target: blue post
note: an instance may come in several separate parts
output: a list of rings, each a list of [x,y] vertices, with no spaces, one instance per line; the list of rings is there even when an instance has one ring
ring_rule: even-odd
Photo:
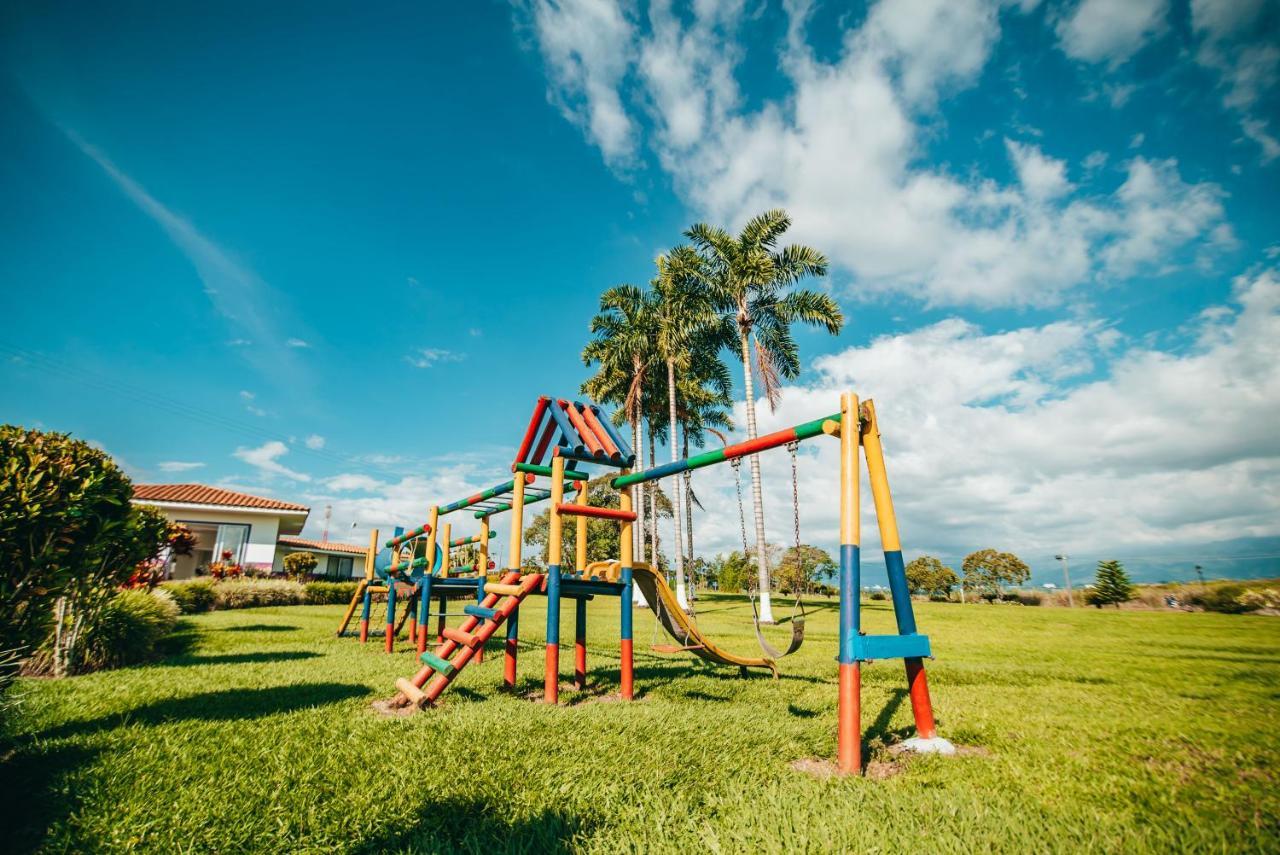
[[[430,602],[433,577],[428,572],[423,575],[419,582],[418,621],[418,637],[415,641],[419,653],[425,652],[430,615]]]
[[[901,550],[885,550],[884,555],[897,626],[899,634],[915,634],[917,630]]]
[[[560,610],[560,591],[561,569],[559,564],[552,564],[547,567],[546,582],[547,616],[546,635],[546,658],[544,676],[544,702],[555,704],[558,699],[558,653]]]

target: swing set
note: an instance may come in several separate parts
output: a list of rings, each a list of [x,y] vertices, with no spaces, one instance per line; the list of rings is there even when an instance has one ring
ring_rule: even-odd
[[[543,701],[558,703],[560,606],[563,598],[575,602],[574,687],[586,686],[586,602],[597,596],[614,596],[619,602],[620,696],[626,701],[634,698],[632,593],[638,587],[663,627],[687,652],[720,664],[766,668],[777,676],[776,660],[795,652],[804,643],[804,604],[797,600],[790,645],[781,652],[767,643],[756,615],[756,633],[765,657],[746,658],[724,651],[704,636],[679,604],[659,570],[635,559],[632,537],[636,517],[632,487],[727,461],[737,468],[742,458],[784,445],[790,448],[796,545],[800,545],[796,449],[801,442],[826,435],[840,442],[840,531],[837,764],[842,773],[858,774],[861,769],[861,667],[874,660],[902,658],[918,737],[904,744],[908,749],[950,753],[951,745],[937,736],[923,660],[932,657],[929,638],[916,630],[873,403],[845,392],[839,411],[831,416],[639,472],[631,471],[636,455],[595,405],[540,397],[512,467],[513,479],[481,493],[431,510],[429,522],[400,538],[426,538],[425,555],[393,561],[392,569],[423,567],[422,574],[435,585],[436,568],[427,568],[426,556],[436,554],[435,528],[441,514],[472,508],[483,527],[479,544],[487,544],[490,516],[510,511],[511,531],[506,569],[497,581],[489,581],[479,561],[473,569],[476,604],[464,606],[461,625],[443,628],[433,650],[422,649],[426,631],[420,619],[418,629],[420,669],[411,677],[398,680],[390,706],[425,708],[432,705],[500,627],[506,629],[503,684],[515,688],[519,609],[528,596],[547,597]],[[860,628],[860,458],[865,456],[898,632],[890,635],[866,635]],[[550,505],[546,571],[526,572],[522,559],[524,505],[545,498]],[[619,523],[619,557],[588,561],[586,524],[592,518]],[[619,472],[608,481],[619,493],[619,508],[590,506],[582,464],[610,467]],[[576,525],[576,556],[565,565],[562,531],[568,521]],[[738,476],[739,513],[745,551],[746,525]],[[394,639],[393,613],[388,609],[388,639]],[[533,485],[539,477],[550,480],[545,490]],[[576,488],[576,500],[566,501],[566,488]]]

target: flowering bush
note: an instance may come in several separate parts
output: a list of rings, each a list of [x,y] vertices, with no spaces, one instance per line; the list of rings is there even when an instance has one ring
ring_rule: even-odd
[[[241,564],[232,561],[233,552],[225,549],[221,554],[221,560],[210,565],[208,569],[209,575],[216,580],[233,579],[243,576],[244,570]]]

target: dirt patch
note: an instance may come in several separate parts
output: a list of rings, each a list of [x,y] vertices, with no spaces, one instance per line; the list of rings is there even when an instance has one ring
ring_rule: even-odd
[[[371,709],[380,716],[386,718],[408,718],[418,711],[416,705],[405,703],[397,698],[391,698],[374,701],[371,705]]]
[[[818,758],[804,758],[793,761],[789,764],[792,769],[820,780],[827,780],[843,776],[835,762],[830,760]],[[884,780],[900,773],[905,767],[908,761],[904,759],[890,758],[888,759],[874,759],[869,762],[863,772],[863,777],[873,780]]]
[[[793,770],[806,774],[821,780],[826,780],[838,775],[839,771],[836,763],[830,760],[815,758],[804,758],[792,761],[789,765]]]

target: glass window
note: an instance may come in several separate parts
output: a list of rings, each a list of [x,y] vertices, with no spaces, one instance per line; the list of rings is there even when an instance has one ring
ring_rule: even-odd
[[[217,541],[215,547],[215,560],[220,560],[223,553],[229,551],[231,552],[230,562],[237,563],[243,563],[245,550],[249,537],[250,526],[245,524],[220,524],[218,528]]]

